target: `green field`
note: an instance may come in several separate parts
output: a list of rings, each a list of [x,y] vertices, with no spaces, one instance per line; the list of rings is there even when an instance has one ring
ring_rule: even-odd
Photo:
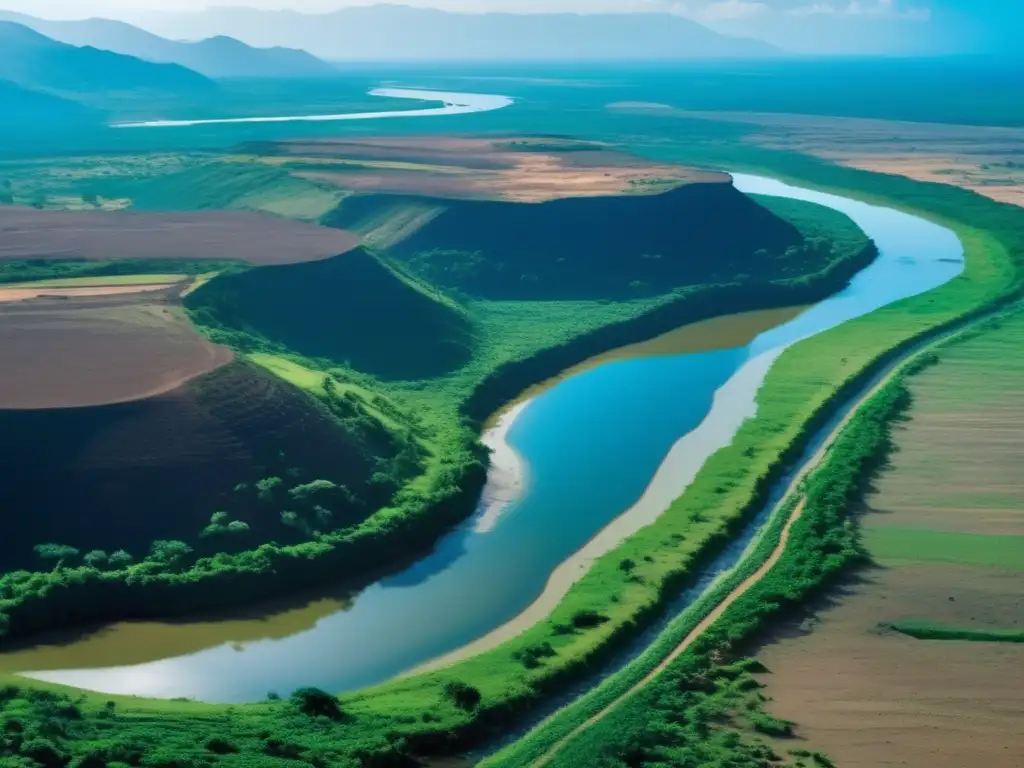
[[[925,621],[901,621],[892,623],[887,626],[895,631],[913,638],[923,640],[1010,643],[1024,643],[1024,630],[1018,629],[980,629],[976,628],[947,626]]]
[[[923,529],[906,529],[873,527],[866,530],[864,537],[865,544],[874,557],[883,563],[888,561],[905,562],[910,561],[955,563],[1000,568],[1019,571],[1024,570],[1024,536],[986,535]]]

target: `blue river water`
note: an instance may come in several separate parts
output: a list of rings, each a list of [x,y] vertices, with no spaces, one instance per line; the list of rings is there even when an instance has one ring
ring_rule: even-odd
[[[320,620],[313,628],[286,638],[216,646],[193,654],[133,666],[27,672],[30,677],[99,691],[162,698],[188,697],[217,702],[262,700],[270,690],[285,693],[304,685],[342,692],[383,682],[486,636],[526,610],[544,591],[553,572],[582,548],[601,543],[594,537],[616,519],[627,533],[652,521],[664,509],[636,503],[655,482],[665,483],[678,496],[705,458],[730,440],[739,424],[754,412],[754,398],[766,371],[787,346],[903,298],[926,292],[954,278],[963,270],[963,248],[953,232],[915,216],[758,177],[735,175],[740,191],[810,200],[845,212],[874,239],[882,254],[844,290],[739,348],[608,362],[565,379],[522,406],[504,438],[525,466],[527,481],[491,523],[481,527],[479,518],[492,512],[482,503],[479,515],[443,539],[433,553],[401,573],[374,584],[355,597],[350,606]]]

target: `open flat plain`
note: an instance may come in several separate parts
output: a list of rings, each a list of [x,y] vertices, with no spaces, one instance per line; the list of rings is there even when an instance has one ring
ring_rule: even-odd
[[[773,714],[797,722],[797,735],[844,767],[907,766],[914,768],[961,768],[966,765],[1016,768],[1024,751],[1024,694],[1018,681],[1024,664],[1024,644],[913,639],[891,628],[905,622],[980,632],[1021,630],[1024,617],[1024,489],[1019,470],[1024,460],[1024,397],[1019,386],[1024,369],[1018,350],[1024,338],[1024,318],[1019,313],[997,328],[943,349],[940,363],[909,380],[913,399],[910,421],[897,425],[891,466],[879,477],[862,519],[865,545],[876,562],[800,623],[785,628],[758,655],[772,673],[764,676]]]
[[[763,147],[811,155],[863,170],[903,176],[919,181],[943,183],[971,190],[995,200],[1024,206],[1024,128],[921,123],[858,118],[751,112],[707,112],[680,110],[664,104],[624,102],[610,105],[610,109],[747,124],[753,129],[743,140]]]
[[[503,200],[517,202],[541,202],[555,199],[630,194],[655,194],[688,183],[729,182],[728,175],[651,162],[598,143],[552,137],[501,137],[489,138],[444,136],[287,142],[258,146],[258,153],[240,159],[291,168],[294,176],[321,183],[334,184],[352,191],[418,195],[446,198]]]
[[[41,210],[11,206],[0,206],[0,259],[52,260],[63,259],[149,259],[238,260],[258,265],[288,264],[329,258],[346,252],[360,244],[359,236],[345,231],[246,211],[170,213]]]

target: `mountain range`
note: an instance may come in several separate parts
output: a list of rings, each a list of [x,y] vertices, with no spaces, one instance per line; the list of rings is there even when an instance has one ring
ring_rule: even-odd
[[[177,64],[158,64],[91,47],[77,47],[53,40],[25,26],[0,20],[0,79],[15,83],[24,88],[59,95],[113,93],[146,90],[174,93],[207,92],[217,89],[213,81]]]
[[[329,13],[307,14],[288,10],[270,11],[239,7],[212,8],[199,12],[138,13],[130,16],[134,22],[160,35],[183,39],[198,39],[226,33],[255,46],[286,46],[304,49],[321,58],[340,61],[463,60],[619,61],[628,60],[671,60],[775,57],[782,53],[778,48],[758,40],[722,35],[684,17],[664,13],[574,14],[456,13],[397,5],[353,6]]]
[[[134,57],[148,62],[180,65],[210,78],[306,78],[338,76],[338,69],[303,50],[277,47],[255,48],[230,37],[218,35],[194,42],[169,40],[122,21],[94,18],[77,21],[53,21],[11,12],[0,12],[1,19],[28,27],[54,40],[76,46],[86,46]]]

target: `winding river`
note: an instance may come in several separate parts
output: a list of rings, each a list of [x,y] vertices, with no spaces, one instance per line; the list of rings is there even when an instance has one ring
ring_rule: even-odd
[[[775,317],[768,328],[726,347],[612,360],[580,370],[506,412],[484,437],[496,451],[487,487],[475,516],[439,542],[434,552],[405,571],[374,584],[309,628],[289,636],[221,644],[200,651],[130,666],[22,672],[29,677],[101,691],[162,698],[189,697],[218,702],[251,701],[309,684],[334,691],[351,690],[489,649],[543,618],[595,559],[656,518],[685,489],[709,455],[730,442],[741,423],[756,413],[756,394],[769,369],[788,346],[898,300],[928,291],[952,279],[963,270],[963,247],[951,231],[908,214],[753,176],[735,175],[736,186],[743,192],[810,200],[846,213],[877,242],[881,255],[842,292],[811,307]],[[705,573],[702,587],[738,559],[755,531],[754,527]],[[676,611],[699,594],[695,589],[680,599]]]
[[[369,95],[379,97],[422,101],[441,102],[442,106],[416,109],[373,112],[255,117],[198,119],[190,120],[167,120],[115,123],[113,128],[165,128],[223,124],[345,121],[391,118],[409,118],[454,115],[491,111],[509,106],[514,102],[511,98],[498,95],[463,93],[397,88],[378,88],[370,91]]]

